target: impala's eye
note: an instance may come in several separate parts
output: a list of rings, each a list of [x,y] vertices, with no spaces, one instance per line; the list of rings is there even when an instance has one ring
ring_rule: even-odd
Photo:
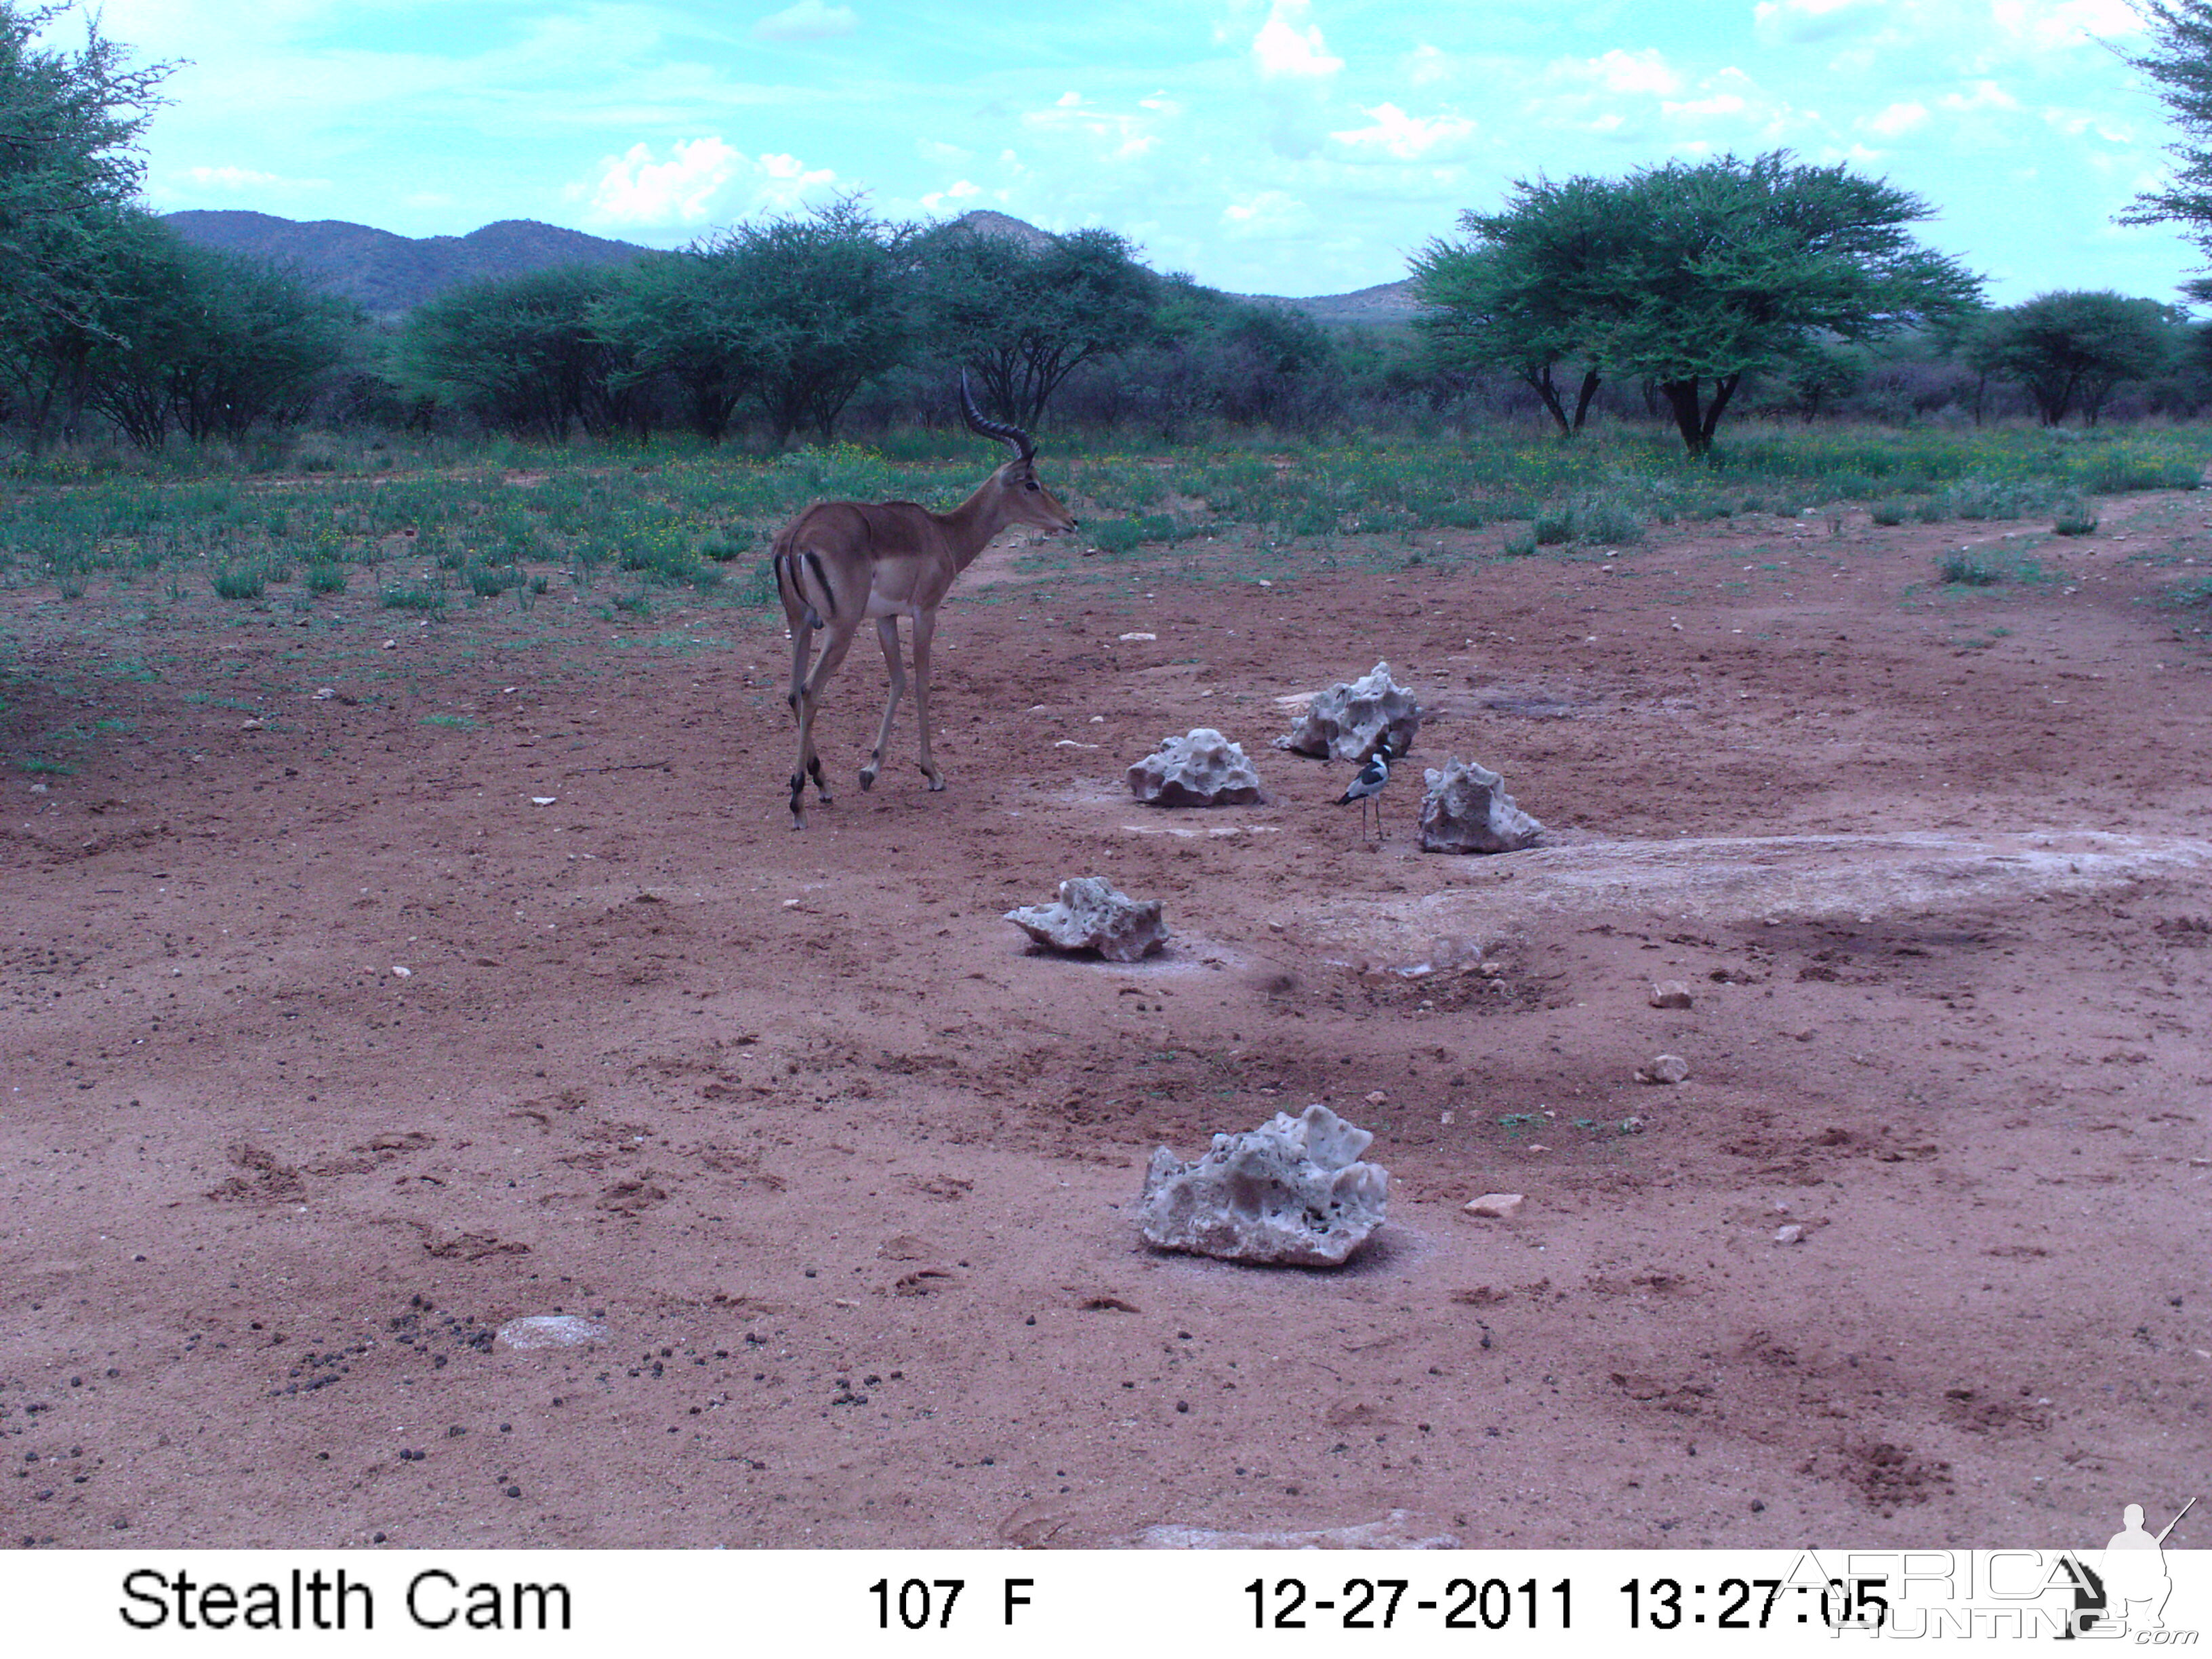
[[[1041,488],[1040,484],[1034,479],[1024,481],[1024,488],[1029,492],[1035,493],[1039,491]]]

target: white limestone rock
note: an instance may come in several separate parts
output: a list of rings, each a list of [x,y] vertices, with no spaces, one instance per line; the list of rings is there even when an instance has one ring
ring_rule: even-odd
[[[1128,768],[1127,781],[1133,794],[1141,803],[1171,807],[1255,804],[1263,799],[1256,770],[1243,748],[1214,728],[1194,728],[1182,737],[1165,737],[1152,754]]]
[[[1523,850],[1535,843],[1545,826],[1521,809],[1502,788],[1502,777],[1476,763],[1466,763],[1449,759],[1443,769],[1425,770],[1425,791],[1421,806],[1419,845],[1424,851],[1453,853],[1493,853]]]
[[[1341,762],[1364,762],[1387,734],[1394,756],[1408,752],[1421,720],[1421,711],[1409,691],[1394,683],[1386,660],[1355,682],[1337,684],[1315,696],[1294,722],[1291,732],[1275,740],[1277,748]]]
[[[1457,1534],[1428,1531],[1425,1524],[1404,1509],[1393,1509],[1381,1520],[1336,1528],[1316,1529],[1274,1528],[1252,1531],[1228,1531],[1179,1524],[1160,1524],[1148,1527],[1133,1539],[1115,1540],[1124,1547],[1162,1550],[1398,1550],[1455,1551],[1463,1547]]]
[[[494,1340],[502,1348],[516,1351],[596,1345],[605,1342],[608,1334],[604,1323],[574,1315],[538,1315],[511,1319],[498,1328]]]
[[[1005,919],[1024,930],[1037,943],[1064,951],[1095,951],[1107,961],[1133,962],[1163,947],[1169,936],[1158,900],[1135,901],[1117,890],[1103,878],[1084,877],[1061,882],[1057,903],[1024,907],[1005,913]]]
[[[1389,1174],[1379,1165],[1358,1161],[1374,1136],[1341,1119],[1324,1105],[1313,1104],[1297,1118],[1280,1113],[1253,1132],[1214,1136],[1211,1151],[1188,1164],[1163,1146],[1153,1153],[1137,1212],[1143,1236],[1153,1246],[1241,1261],[1302,1266],[1340,1266],[1385,1220]]]

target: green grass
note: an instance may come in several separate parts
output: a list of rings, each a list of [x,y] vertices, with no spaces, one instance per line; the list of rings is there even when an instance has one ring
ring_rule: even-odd
[[[447,714],[435,714],[424,716],[421,723],[454,730],[471,731],[477,729],[477,722],[469,716]]]
[[[1961,550],[1942,556],[1938,561],[1938,569],[1942,581],[1947,584],[1978,586],[1994,586],[2003,580],[2004,573],[2000,566],[1966,551]]]
[[[763,552],[773,532],[817,498],[912,499],[943,509],[963,499],[999,458],[963,434],[920,433],[760,459],[680,441],[548,447],[499,441],[387,438],[384,448],[330,434],[306,434],[290,447],[176,446],[161,459],[58,453],[7,465],[0,505],[0,586],[43,586],[78,596],[89,579],[149,577],[176,604],[210,589],[232,600],[261,599],[299,563],[306,594],[338,596],[356,566],[377,571],[374,605],[439,614],[452,591],[482,600],[559,577],[587,590],[611,567],[634,599],[664,592],[749,607],[774,602]],[[1367,435],[1292,443],[1268,434],[1183,448],[1127,444],[1109,434],[1043,434],[1042,471],[1085,522],[1080,540],[1049,545],[1067,568],[1082,546],[1099,547],[1116,565],[1173,558],[1196,574],[1234,545],[1247,561],[1279,560],[1285,539],[1320,544],[1342,566],[1395,568],[1416,535],[1509,522],[1531,526],[1537,546],[1629,545],[1656,526],[1870,503],[1877,524],[2094,516],[2094,496],[2197,486],[2212,457],[2212,428],[2112,429],[2061,444],[2032,429],[1728,428],[1709,462],[1690,462],[1669,433],[1617,424],[1565,442],[1505,426],[1453,441],[1399,441]],[[253,477],[270,455],[295,463],[280,501]],[[507,483],[509,468],[544,475],[530,488]]]

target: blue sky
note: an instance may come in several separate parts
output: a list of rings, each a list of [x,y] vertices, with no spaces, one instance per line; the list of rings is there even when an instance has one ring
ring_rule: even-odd
[[[715,228],[860,189],[883,215],[929,218],[990,207],[1057,231],[1101,224],[1133,237],[1152,263],[1235,291],[1307,295],[1397,279],[1408,253],[1526,175],[1615,174],[1674,157],[1788,148],[1808,161],[1842,161],[1925,197],[1936,211],[1920,235],[1987,276],[1999,304],[2056,288],[2109,288],[2166,300],[2200,259],[2172,230],[2116,227],[2111,216],[2161,175],[2172,133],[2158,100],[2113,50],[2142,44],[2126,0],[1491,0],[1449,7],[1376,0],[1217,0],[1190,5],[1095,3],[1051,15],[957,0],[105,0],[105,31],[145,58],[184,60],[149,131],[147,194],[156,209],[243,208],[300,219],[347,219],[412,235],[464,233],[499,218],[533,218],[652,246],[678,246]]]

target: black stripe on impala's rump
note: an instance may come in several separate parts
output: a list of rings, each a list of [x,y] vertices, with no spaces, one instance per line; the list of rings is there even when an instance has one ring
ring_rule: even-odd
[[[817,554],[810,549],[805,551],[805,556],[822,593],[828,615],[833,617],[836,614],[834,592],[830,587]]]

